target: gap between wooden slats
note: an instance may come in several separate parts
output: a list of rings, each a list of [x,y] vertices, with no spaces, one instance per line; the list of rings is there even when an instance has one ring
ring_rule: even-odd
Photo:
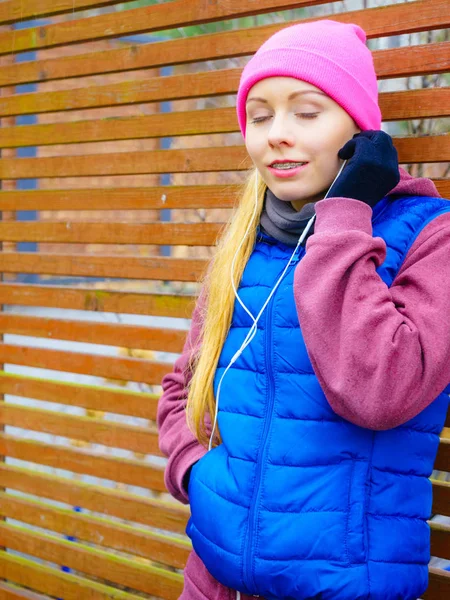
[[[142,497],[133,493],[109,489],[102,486],[78,482],[58,476],[41,473],[31,469],[23,468],[0,463],[0,478],[3,488],[15,490],[42,498],[58,501],[73,506],[77,506],[101,514],[114,517],[135,523],[141,523],[147,526],[173,532],[184,535],[190,510],[180,504]],[[442,501],[449,501],[450,495],[450,490],[443,488]],[[436,482],[436,486],[444,486],[445,482]]]
[[[84,108],[104,107],[169,100],[215,96],[236,93],[241,73],[241,68],[150,78],[146,80],[130,81],[100,86],[47,92],[24,93],[10,96],[0,97],[0,116],[10,116],[72,110]],[[450,66],[450,42],[439,43],[373,51],[373,56],[378,78],[402,77],[432,73],[446,72]]]
[[[105,412],[121,414],[156,421],[158,394],[152,394],[84,384],[55,381],[7,373],[0,371],[0,393],[60,404],[80,407]]]
[[[84,10],[101,7],[105,7],[129,1],[131,0],[25,0],[3,0],[0,4],[0,24],[10,24],[14,22],[19,22],[24,20],[33,19],[66,13],[72,14],[76,11]]]
[[[240,186],[235,184],[230,185],[176,186],[137,188],[112,188],[88,189],[17,191],[0,191],[0,210],[10,211],[23,210],[134,210],[161,209],[186,209],[233,208]],[[450,197],[450,179],[434,179],[434,183],[442,196]]]
[[[38,533],[27,528],[0,522],[0,537],[5,547],[18,552],[57,564],[61,564],[83,574],[107,581],[109,585],[114,584],[159,597],[169,594],[176,599],[175,593],[182,592],[180,588],[182,580],[181,576],[151,565],[146,565],[132,559],[109,553],[99,549],[95,549],[81,543],[64,540],[53,535]]]
[[[66,509],[56,508],[44,502],[23,498],[0,492],[0,515],[9,518],[38,527],[66,535],[75,536],[77,540],[120,551],[131,555],[138,556],[183,570],[191,545],[187,539],[183,540],[159,533],[147,531],[137,527],[114,522],[105,518],[92,516]]]
[[[0,359],[1,363],[13,364],[45,369],[95,376],[114,380],[140,382],[152,385],[159,385],[163,376],[171,370],[171,365],[167,363],[159,363],[137,358],[120,358],[44,348],[23,346],[0,343]]]
[[[121,72],[208,60],[237,57],[252,54],[267,39],[276,32],[288,25],[329,18],[342,22],[356,23],[365,30],[369,39],[374,37],[396,35],[446,27],[450,25],[450,19],[446,0],[418,0],[413,4],[409,3],[359,10],[265,26],[254,27],[241,30],[210,34],[187,38],[78,55],[65,58],[30,61],[22,64],[8,65],[0,68],[0,86],[9,86],[20,83],[29,83],[108,73]]]
[[[75,156],[64,156],[40,158],[16,158],[0,160],[0,179],[16,179],[26,177],[74,177],[160,173],[190,173],[232,171],[245,171],[250,168],[251,162],[244,145],[223,147],[129,152]],[[443,162],[450,160],[450,138],[446,134],[413,138],[397,138],[393,140],[398,152],[400,163]]]
[[[52,596],[62,597],[66,600],[79,600],[80,598],[92,600],[137,600],[142,600],[142,596],[121,591],[115,588],[91,581],[81,577],[62,572],[58,569],[40,565],[35,561],[12,555],[1,550],[0,555],[0,577],[15,583],[30,587],[41,593],[46,593]],[[170,600],[176,600],[180,595],[182,588],[182,579],[181,575],[153,567],[154,572],[158,573],[159,581],[158,597]],[[157,585],[158,578],[155,576],[155,585]]]
[[[0,34],[0,54],[8,54],[25,50],[52,47],[81,42],[106,39],[142,33],[147,33],[245,16],[316,5],[331,1],[329,0],[300,0],[288,2],[284,0],[260,0],[256,3],[252,1],[234,0],[207,2],[199,4],[198,0],[179,0],[171,2],[169,11],[166,4],[158,4],[143,8],[133,9],[117,13],[107,14],[35,28],[20,30]]]
[[[174,136],[185,136],[214,133],[227,133],[239,131],[235,107],[131,117],[123,117],[63,123],[8,127],[0,129],[0,148],[8,148],[37,145],[37,146],[78,143]],[[450,88],[431,88],[411,91],[382,93],[378,98],[384,121],[437,117],[450,115]]]

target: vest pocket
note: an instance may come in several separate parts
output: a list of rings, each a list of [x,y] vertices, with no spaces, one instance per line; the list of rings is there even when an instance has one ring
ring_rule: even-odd
[[[348,507],[346,529],[345,550],[349,564],[362,563],[366,561],[367,555],[365,540],[366,534],[366,507],[367,487],[366,482],[368,465],[366,461],[353,460],[350,474],[350,478],[348,494]]]

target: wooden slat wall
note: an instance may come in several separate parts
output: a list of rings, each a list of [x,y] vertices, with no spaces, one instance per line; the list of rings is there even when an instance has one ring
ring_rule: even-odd
[[[164,460],[159,452],[155,419],[160,381],[183,346],[197,287],[250,162],[239,137],[233,102],[244,60],[270,35],[288,23],[324,17],[361,24],[370,40],[447,29],[450,19],[447,0],[422,0],[343,12],[340,3],[323,6],[323,0],[277,0],[210,2],[178,0],[136,8],[116,0],[5,0],[0,3],[0,244],[0,307],[0,364],[7,365],[0,373],[0,489],[0,597],[7,600],[92,599],[178,598],[182,588],[182,570],[191,547],[184,533],[189,510],[169,498],[164,487]],[[436,85],[436,77],[450,70],[449,41],[438,35],[435,40],[373,50],[375,66],[382,83],[415,76],[414,85],[383,89],[379,100],[386,124],[450,116],[450,89]],[[401,162],[433,178],[441,194],[450,197],[450,182],[441,164],[450,159],[450,142],[444,131],[423,129],[420,135],[394,137]],[[435,464],[433,514],[450,515],[450,421],[448,417]],[[432,565],[426,600],[450,598],[450,574]],[[432,520],[432,555],[450,561],[450,527]],[[201,34],[202,26],[244,17],[253,18],[229,30]],[[174,29],[196,25],[200,33],[167,40]],[[121,35],[162,34],[161,38],[122,40]],[[171,211],[171,222],[161,222],[161,210]],[[33,59],[21,60],[20,52],[37,52]],[[13,25],[39,18],[21,30]],[[33,91],[13,87],[35,83]],[[255,21],[257,15],[267,15],[264,25]],[[26,156],[28,147],[36,147],[36,156]],[[37,189],[30,189],[29,180],[37,179]],[[34,114],[35,122],[23,121]]]

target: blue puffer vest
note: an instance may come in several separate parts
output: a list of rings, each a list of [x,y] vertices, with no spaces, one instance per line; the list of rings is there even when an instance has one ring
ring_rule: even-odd
[[[206,454],[192,469],[189,490],[192,515],[186,530],[198,554],[212,575],[227,587],[270,600],[415,600],[426,590],[430,555],[428,519],[431,513],[432,489],[429,481],[448,407],[448,395],[443,391],[427,409],[400,427],[386,431],[373,431],[359,427],[336,415],[325,398],[309,360],[299,325],[293,294],[293,277],[296,264],[305,252],[301,248],[261,318],[255,338],[225,375],[221,388],[218,419],[223,443]],[[438,215],[450,210],[450,202],[438,198],[405,197],[381,201],[374,210],[373,234],[387,241],[387,258],[377,273],[390,286],[414,240],[425,225]],[[239,295],[253,315],[257,315],[294,250],[261,232],[240,284]],[[236,301],[230,332],[224,345],[215,377],[215,392],[221,376],[253,323]]]

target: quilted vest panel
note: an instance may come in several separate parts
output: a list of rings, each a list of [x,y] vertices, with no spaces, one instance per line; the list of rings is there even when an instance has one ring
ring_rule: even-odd
[[[206,454],[193,468],[189,486],[191,517],[187,529],[196,551],[212,575],[227,587],[271,600],[416,600],[427,587],[429,552],[429,528],[426,522],[431,512],[432,490],[429,480],[448,406],[448,396],[442,392],[427,409],[399,428],[377,432],[359,427],[336,415],[325,398],[309,360],[297,316],[293,293],[294,270],[305,251],[301,247],[261,318],[254,339],[225,375],[221,388],[218,419],[223,443]],[[406,197],[394,200],[386,198],[373,210],[373,235],[382,237],[387,245],[387,258],[377,272],[387,285],[391,285],[410,247],[427,222],[450,209],[450,202],[436,198]],[[252,314],[256,316],[286,265],[293,249],[260,232],[239,288],[239,295]],[[215,388],[235,352],[241,345],[253,322],[236,301],[231,327],[221,354],[215,378]]]

